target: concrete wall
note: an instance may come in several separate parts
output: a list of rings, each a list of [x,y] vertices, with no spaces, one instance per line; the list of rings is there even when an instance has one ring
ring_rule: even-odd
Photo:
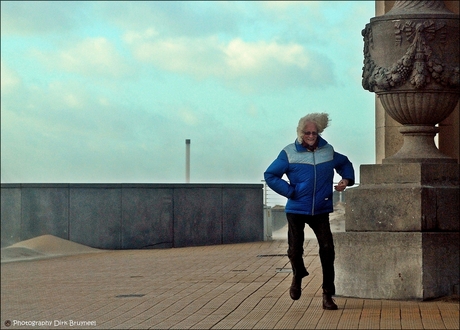
[[[116,249],[164,248],[263,241],[264,237],[263,210],[263,184],[1,184],[1,248],[21,241],[42,235],[49,234],[95,248]]]

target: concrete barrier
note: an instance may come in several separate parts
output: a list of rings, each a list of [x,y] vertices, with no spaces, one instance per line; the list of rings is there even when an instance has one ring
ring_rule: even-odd
[[[48,234],[92,247],[106,249],[125,249],[164,248],[264,241],[263,206],[263,184],[1,184],[1,248],[24,240]]]

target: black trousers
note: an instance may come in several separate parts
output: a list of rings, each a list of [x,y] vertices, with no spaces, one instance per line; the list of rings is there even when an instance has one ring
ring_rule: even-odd
[[[335,253],[332,234],[329,221],[329,213],[311,216],[307,215],[287,213],[288,227],[288,255],[293,271],[294,276],[301,278],[309,275],[304,265],[303,256],[304,234],[305,224],[309,225],[315,233],[319,247],[319,254],[322,267],[323,279],[322,289],[324,293],[335,295],[335,289],[334,281],[335,275],[334,267]]]

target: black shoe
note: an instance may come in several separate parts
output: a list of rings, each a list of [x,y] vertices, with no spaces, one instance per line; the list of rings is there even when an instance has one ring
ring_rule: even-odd
[[[301,294],[301,288],[302,278],[298,278],[295,276],[293,276],[292,283],[290,289],[290,296],[293,300],[297,300],[300,298]]]
[[[338,308],[338,307],[335,303],[330,294],[327,294],[323,293],[323,309],[330,310],[337,310]]]

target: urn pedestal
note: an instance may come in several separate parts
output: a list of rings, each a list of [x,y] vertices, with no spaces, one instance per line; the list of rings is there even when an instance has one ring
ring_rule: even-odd
[[[425,300],[458,293],[460,249],[459,220],[460,199],[459,178],[460,165],[453,163],[440,165],[435,163],[394,163],[396,164],[361,165],[360,187],[347,190],[345,212],[345,232],[334,234],[336,253],[336,291],[338,295],[374,299],[410,299]]]
[[[363,88],[377,94],[386,112],[403,126],[400,131],[404,138],[403,146],[396,154],[383,160],[383,165],[361,165],[360,187],[347,190],[346,219],[346,233],[335,233],[336,259],[336,291],[338,295],[364,298],[387,299],[415,299],[424,300],[458,293],[459,282],[459,248],[460,244],[459,227],[460,210],[459,162],[442,154],[435,145],[434,138],[439,129],[436,125],[449,116],[457,104],[460,93],[459,58],[459,17],[446,9],[442,1],[396,1],[395,5],[387,14],[372,18],[363,31],[364,47]]]

